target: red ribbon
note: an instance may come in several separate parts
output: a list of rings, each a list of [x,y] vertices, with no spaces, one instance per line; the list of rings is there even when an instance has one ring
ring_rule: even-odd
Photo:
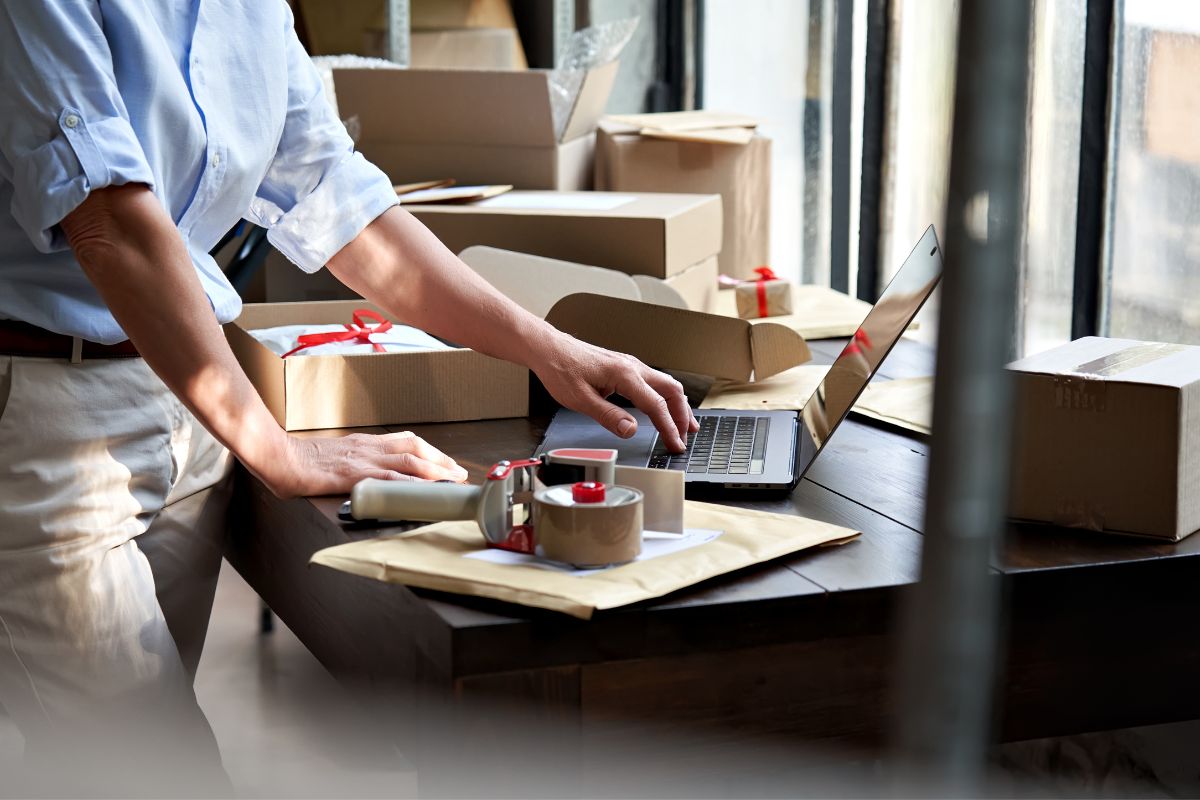
[[[766,290],[766,282],[779,279],[769,266],[762,266],[752,270],[760,276],[756,283],[756,290],[758,306],[758,317],[763,318],[768,317],[768,308]]]
[[[298,337],[298,346],[284,354],[283,359],[306,348],[328,343],[353,341],[363,344],[371,344],[375,352],[387,352],[383,346],[370,340],[371,333],[382,333],[391,329],[392,323],[378,313],[364,309],[357,309],[352,314],[353,324],[344,324],[346,330],[323,333],[305,334]],[[368,328],[363,321],[364,316],[379,323],[376,328]]]
[[[855,333],[852,339],[847,345],[845,349],[845,354],[857,354],[861,353],[863,349],[870,350],[873,346],[866,332],[860,327]],[[862,348],[858,345],[861,341]]]

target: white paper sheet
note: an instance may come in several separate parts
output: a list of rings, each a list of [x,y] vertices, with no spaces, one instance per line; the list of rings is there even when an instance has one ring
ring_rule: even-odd
[[[543,209],[603,211],[612,210],[633,202],[636,198],[629,195],[585,192],[571,193],[545,192],[527,192],[509,193],[475,203],[476,207],[522,209]]]
[[[687,550],[715,540],[722,535],[723,531],[703,529],[687,529],[682,535],[651,531],[644,531],[642,551],[635,561],[640,562]],[[579,577],[592,575],[614,568],[610,566],[596,569],[580,569],[568,565],[550,561],[531,555],[492,548],[488,548],[462,556],[497,564],[527,566]]]

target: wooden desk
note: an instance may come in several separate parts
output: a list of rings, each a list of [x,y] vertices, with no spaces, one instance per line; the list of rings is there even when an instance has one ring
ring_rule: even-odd
[[[928,441],[851,418],[838,431],[796,491],[786,499],[743,502],[745,506],[812,517],[861,530],[864,536],[844,546],[816,550],[714,580],[653,602],[597,614],[591,622],[514,606],[379,583],[306,564],[313,551],[379,531],[350,531],[335,520],[340,498],[279,501],[245,475],[228,559],[333,674],[407,705],[406,724],[433,724],[422,698],[438,694],[462,705],[474,697],[496,697],[585,731],[589,725],[635,719],[652,730],[681,731],[713,740],[788,737],[877,743],[888,722],[896,614],[905,588],[918,578]],[[1200,663],[1200,535],[1175,546],[1032,526],[1012,528],[992,568],[1007,593],[1007,648],[999,695],[998,737],[1021,739],[1200,717],[1200,692],[1194,677]],[[467,466],[476,482],[494,460],[528,454],[542,436],[544,421],[504,420],[464,424],[419,426],[417,432]],[[933,355],[925,346],[904,340],[882,367],[882,379],[931,373]],[[816,358],[831,361],[841,342],[815,342]]]

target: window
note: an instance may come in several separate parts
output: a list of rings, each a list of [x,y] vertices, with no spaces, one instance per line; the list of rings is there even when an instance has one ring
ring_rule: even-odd
[[[1107,303],[1102,305],[1101,320],[1111,336],[1200,344],[1200,3],[1158,0],[1127,0],[1118,6],[1117,37],[1113,57],[1117,107],[1111,152],[1115,153],[1115,189],[1106,222],[1111,250]]]

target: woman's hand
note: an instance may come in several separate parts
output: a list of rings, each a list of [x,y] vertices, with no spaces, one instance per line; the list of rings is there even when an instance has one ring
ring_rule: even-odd
[[[585,343],[567,335],[555,332],[556,336],[542,348],[530,366],[554,398],[562,405],[590,416],[611,432],[623,438],[629,438],[637,432],[637,422],[627,411],[609,402],[606,398],[615,393],[627,398],[651,419],[669,449],[676,452],[684,451],[687,433],[698,430],[698,425],[689,406],[682,385],[669,375],[650,368],[632,356],[617,353]]]
[[[311,496],[348,493],[355,483],[365,478],[392,480],[466,481],[467,472],[450,458],[411,432],[401,432],[380,435],[356,434],[333,438],[302,438],[287,436],[288,463],[275,475],[263,476],[271,491],[281,497]]]

